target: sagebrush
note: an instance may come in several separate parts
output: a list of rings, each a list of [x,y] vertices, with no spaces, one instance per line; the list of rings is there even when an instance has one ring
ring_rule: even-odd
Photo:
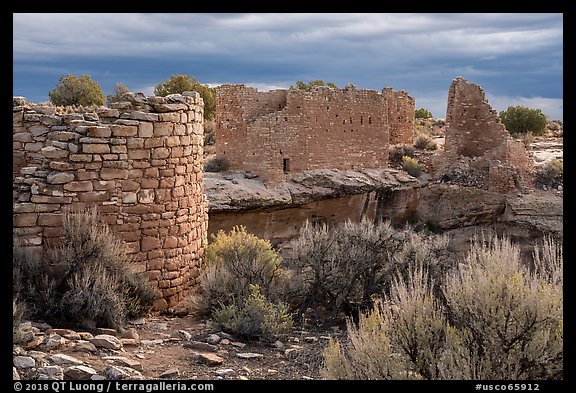
[[[230,167],[230,163],[226,158],[222,157],[215,157],[205,162],[204,167],[204,171],[209,172],[222,172],[226,171],[231,168]]]
[[[414,142],[414,146],[418,149],[425,150],[435,150],[437,149],[437,145],[433,140],[432,138],[426,135],[419,135]]]
[[[359,325],[348,322],[348,340],[344,342],[332,341],[325,351],[322,373],[325,378],[336,379],[464,379],[514,380],[537,379],[561,379],[563,375],[563,302],[561,269],[563,265],[561,247],[554,239],[548,238],[535,251],[536,267],[533,272],[522,265],[519,248],[508,239],[474,239],[470,252],[455,271],[448,273],[440,295],[434,292],[434,280],[423,265],[414,265],[408,277],[399,277],[395,280],[392,291],[367,314],[361,316]]]
[[[212,319],[222,330],[235,335],[241,338],[250,339],[262,338],[266,340],[271,340],[277,338],[277,336],[289,332],[292,326],[292,318],[286,304],[281,302],[275,304],[266,299],[261,293],[258,285],[250,285],[250,293],[248,297],[244,299],[241,305],[232,304],[227,306],[221,304],[215,308],[212,315]]]
[[[301,228],[298,237],[290,242],[290,246],[293,250],[292,256],[285,261],[286,267],[291,270],[288,293],[292,304],[298,305],[300,315],[308,308],[316,309],[320,306],[332,311],[334,317],[340,311],[351,313],[370,308],[378,296],[389,291],[396,274],[407,276],[410,266],[417,263],[425,263],[439,278],[451,265],[447,245],[448,239],[443,236],[417,234],[410,226],[400,231],[386,221],[376,223],[365,219],[357,223],[349,221],[332,227],[325,224],[315,225],[308,222]]]
[[[96,208],[85,211],[73,211],[64,214],[64,233],[62,243],[58,246],[47,249],[44,256],[22,247],[14,247],[13,268],[14,290],[26,304],[32,316],[56,323],[81,324],[94,324],[98,326],[117,328],[123,325],[127,318],[143,315],[150,310],[157,294],[155,290],[143,275],[133,272],[131,266],[132,260],[125,250],[120,240],[116,238],[105,223],[100,220]]]
[[[402,159],[404,156],[415,157],[415,149],[413,145],[403,144],[397,144],[399,145],[394,145],[390,151],[389,156],[389,162],[391,166],[397,166],[402,164]]]

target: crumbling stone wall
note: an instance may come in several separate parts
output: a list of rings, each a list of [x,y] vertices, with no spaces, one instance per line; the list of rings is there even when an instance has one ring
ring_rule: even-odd
[[[233,169],[249,171],[270,181],[282,180],[285,174],[319,168],[348,169],[386,167],[388,163],[388,152],[390,143],[413,143],[414,100],[405,92],[394,92],[390,87],[381,93],[371,90],[357,90],[352,86],[342,89],[319,87],[310,92],[295,90],[275,90],[265,93],[244,85],[222,85],[216,89],[216,153],[230,161]]]
[[[484,91],[477,85],[459,77],[453,80],[449,90],[446,120],[445,145],[445,153],[442,158],[445,166],[451,165],[461,157],[474,158],[476,166],[485,168],[488,173],[488,188],[495,191],[502,192],[528,188],[532,179],[532,166],[531,161],[522,143],[514,140],[499,119],[497,111],[492,108],[485,97]]]
[[[63,213],[73,208],[96,206],[100,216],[123,241],[134,260],[134,271],[143,271],[159,289],[162,297],[155,304],[156,309],[165,309],[178,303],[196,283],[203,260],[204,247],[207,243],[207,204],[203,183],[203,102],[198,93],[145,98],[142,94],[131,94],[128,101],[82,113],[56,114],[62,109],[51,106],[29,105],[21,98],[14,98],[13,119],[13,226],[14,244],[38,248],[61,241]]]

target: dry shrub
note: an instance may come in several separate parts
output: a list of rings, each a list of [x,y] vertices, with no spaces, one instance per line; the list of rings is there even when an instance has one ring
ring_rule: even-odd
[[[476,239],[465,263],[458,273],[448,278],[445,291],[451,322],[447,335],[446,377],[460,379],[534,379],[562,377],[563,342],[562,315],[562,286],[548,282],[548,279],[531,273],[522,267],[519,248],[506,239],[492,238],[487,245]],[[562,260],[553,262],[562,265]]]
[[[234,304],[227,306],[221,305],[215,309],[212,315],[212,320],[223,330],[244,339],[251,339],[262,338],[266,340],[272,340],[281,334],[287,333],[292,328],[292,319],[286,304],[282,303],[275,304],[266,299],[261,293],[258,285],[250,285],[250,295],[243,302],[241,306]]]
[[[214,157],[206,162],[204,165],[204,171],[207,172],[222,172],[226,171],[231,168],[230,167],[230,163],[226,158],[222,157]]]
[[[538,168],[536,172],[535,180],[539,185],[554,188],[558,187],[559,185],[563,185],[563,161],[555,159]]]
[[[562,255],[554,241],[548,238],[540,250],[541,258],[537,264],[546,265],[532,273],[521,265],[519,248],[506,239],[493,238],[486,242],[475,239],[470,252],[457,271],[448,275],[444,288],[445,301],[434,296],[431,280],[424,267],[415,264],[407,280],[401,277],[396,280],[391,293],[367,315],[362,315],[358,326],[348,322],[348,342],[331,342],[324,354],[323,376],[327,378],[346,379],[389,379],[412,378],[437,379],[523,379],[561,379],[563,375],[563,335],[562,278],[555,271],[562,266]]]
[[[292,272],[288,293],[292,304],[299,306],[301,314],[309,307],[315,309],[320,306],[333,311],[333,317],[340,311],[351,313],[371,308],[376,297],[389,291],[394,278],[398,273],[406,278],[410,266],[416,263],[424,263],[439,276],[450,265],[446,248],[448,241],[446,237],[434,235],[426,237],[409,227],[397,231],[388,221],[376,223],[365,219],[358,223],[349,221],[333,227],[325,225],[314,225],[307,222],[300,230],[299,236],[289,244],[294,251],[292,258],[286,260],[286,265]]]
[[[99,219],[96,208],[85,211],[72,211],[64,215],[64,232],[62,245],[47,250],[46,255],[33,254],[28,250],[16,247],[13,255],[15,288],[30,307],[32,315],[57,323],[81,323],[91,321],[100,326],[116,328],[121,327],[126,318],[142,315],[149,311],[156,297],[156,292],[141,274],[133,273],[131,269],[131,260],[120,240],[113,235],[107,225]],[[47,267],[58,273],[46,274]]]
[[[429,136],[425,135],[421,135],[416,138],[414,145],[417,149],[424,150],[435,150],[437,149],[437,145]]]
[[[389,154],[389,161],[390,165],[394,167],[400,165],[401,165],[403,156],[415,157],[415,151],[414,146],[406,144],[397,144],[392,147]]]

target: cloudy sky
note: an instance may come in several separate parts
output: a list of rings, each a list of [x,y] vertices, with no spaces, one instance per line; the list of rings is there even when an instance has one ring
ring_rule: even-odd
[[[335,82],[340,88],[351,82],[358,87],[378,90],[390,86],[397,90],[406,89],[416,100],[416,107],[427,107],[438,117],[445,117],[448,88],[453,78],[460,76],[483,87],[490,102],[498,110],[505,110],[510,104],[542,109],[549,118],[563,119],[563,14],[284,14],[39,14],[13,14],[13,94],[27,97],[30,101],[45,101],[62,74],[80,75],[88,74],[102,86],[105,94],[110,94],[116,82],[122,82],[132,90],[152,94],[154,86],[174,74],[188,74],[207,84],[244,83],[261,89],[286,88],[298,81],[322,80]]]

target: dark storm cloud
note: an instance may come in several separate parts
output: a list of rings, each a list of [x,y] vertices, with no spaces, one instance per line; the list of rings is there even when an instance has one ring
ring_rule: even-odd
[[[407,90],[417,99],[417,107],[426,102],[437,116],[444,116],[448,86],[452,79],[460,75],[481,85],[503,105],[521,100],[546,101],[550,117],[562,117],[563,18],[561,14],[14,14],[14,94],[28,95],[32,99],[46,99],[48,90],[54,86],[61,74],[90,73],[108,93],[115,82],[121,81],[131,88],[151,93],[153,86],[173,74],[184,73],[194,75],[204,83],[247,83],[262,87],[286,87],[298,80],[323,79],[342,86],[350,82],[361,88],[381,89],[386,86]]]

